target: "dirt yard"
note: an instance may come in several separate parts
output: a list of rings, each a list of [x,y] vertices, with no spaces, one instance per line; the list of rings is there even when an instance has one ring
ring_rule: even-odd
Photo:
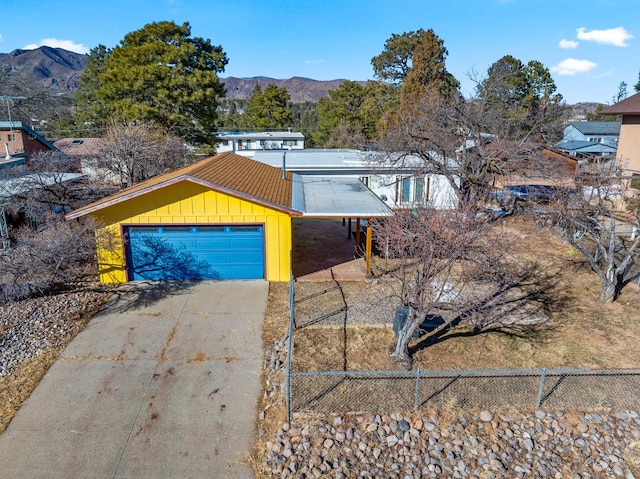
[[[640,292],[635,281],[627,285],[615,304],[599,303],[599,281],[578,252],[554,235],[514,217],[501,226],[504,233],[513,239],[513,256],[524,262],[536,262],[554,286],[551,290],[550,322],[522,336],[500,332],[452,337],[435,344],[413,343],[414,359],[413,368],[438,369],[603,368],[640,368]],[[400,369],[404,367],[389,358],[389,348],[396,341],[391,326],[395,304],[387,299],[382,281],[346,282],[299,282],[295,285],[298,322],[303,324],[305,316],[323,319],[295,331],[292,364],[293,371]],[[288,321],[288,284],[272,284],[263,332],[267,358],[265,372],[265,396],[261,399],[254,458],[257,478],[279,477],[286,472],[287,463],[272,463],[268,458],[280,458],[280,443],[297,451],[301,431],[308,431],[312,455],[334,439],[328,432],[340,421],[348,421],[348,427],[378,416],[338,416],[334,414],[296,413],[291,424],[286,423],[283,388],[276,394],[277,386],[284,382],[284,367]],[[608,439],[579,457],[572,456],[580,447],[568,447],[553,453],[547,448],[544,457],[558,457],[566,474],[589,471],[591,477],[618,477],[619,471],[606,472],[596,464],[600,451],[606,449]],[[488,413],[453,406],[437,411],[417,411],[419,425],[425,415],[431,414],[450,442],[449,432],[464,423],[461,444],[469,438],[469,427],[484,427],[478,417]],[[518,411],[508,408],[491,411],[498,418],[526,417],[523,428],[532,426],[537,417],[556,417],[553,413]],[[587,435],[569,427],[553,437],[563,445],[583,441]],[[627,443],[622,454],[626,467],[638,471],[637,450],[634,444]],[[516,477],[519,458],[515,457],[504,463],[509,471],[492,475],[486,469],[477,477]],[[480,448],[487,447],[494,451],[506,443],[503,437],[478,438]],[[371,455],[355,461],[353,474],[379,462]],[[301,453],[301,457],[290,459],[304,472],[310,458]],[[558,423],[580,416],[570,411],[557,412]],[[607,412],[599,410],[591,416],[587,412],[582,427],[584,431],[586,422]],[[376,451],[395,455],[395,448],[382,446]],[[542,435],[532,431],[533,438],[545,447]],[[433,454],[430,445],[423,454]],[[378,414],[385,413],[383,405]],[[473,417],[467,425],[466,417]],[[353,445],[354,451],[362,443]]]
[[[550,322],[524,332],[512,333],[508,331],[453,335],[432,345],[427,341],[414,341],[411,348],[414,353],[414,369],[506,369],[553,368],[640,368],[640,292],[636,281],[627,284],[618,300],[611,305],[598,302],[600,282],[579,253],[551,232],[541,230],[523,219],[510,218],[501,225],[502,232],[513,240],[513,255],[522,262],[535,263],[553,285],[549,292]],[[391,328],[378,325],[358,325],[348,317],[345,328],[339,311],[342,299],[332,284],[304,283],[296,283],[296,302],[303,301],[310,306],[298,304],[296,308],[315,306],[328,312],[336,312],[334,326],[327,326],[328,320],[302,328],[294,334],[293,371],[399,369],[403,367],[389,358],[389,347],[394,344],[395,337]],[[343,296],[349,311],[359,310],[357,316],[387,314],[387,326],[393,321],[392,301],[382,295],[383,283],[341,283]],[[277,324],[276,318],[269,318],[267,324]],[[280,331],[288,319],[283,315]]]

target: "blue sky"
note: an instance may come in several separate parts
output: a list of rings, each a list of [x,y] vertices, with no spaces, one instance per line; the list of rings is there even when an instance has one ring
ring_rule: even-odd
[[[447,68],[462,83],[463,93],[472,94],[474,84],[470,77],[481,77],[492,63],[505,55],[511,55],[523,61],[538,60],[551,70],[558,89],[568,103],[583,101],[611,103],[621,81],[627,82],[629,95],[633,94],[640,66],[640,1],[635,0],[261,0],[31,0],[2,0],[4,22],[0,22],[0,52],[6,53],[19,48],[32,48],[44,44],[84,53],[101,43],[114,48],[127,33],[155,21],[169,20],[191,23],[192,35],[207,38],[223,47],[230,62],[222,76],[288,78],[298,76],[321,80],[339,79],[362,80],[373,79],[370,58],[380,53],[391,34],[432,28],[448,48]]]

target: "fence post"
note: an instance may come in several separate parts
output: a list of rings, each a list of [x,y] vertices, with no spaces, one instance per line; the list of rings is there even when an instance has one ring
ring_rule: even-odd
[[[294,280],[292,271],[290,271],[289,292],[289,303],[290,311],[287,353],[285,379],[286,384],[285,387],[286,393],[285,397],[287,422],[290,423],[292,414],[291,411],[291,372],[290,368],[291,366],[292,344],[292,336],[294,327]]]
[[[416,369],[416,380],[415,393],[414,406],[414,410],[417,410],[419,406],[419,389],[420,373],[420,369]]]
[[[546,368],[542,368],[539,387],[538,392],[536,405],[536,409],[539,409],[541,405],[542,396],[544,383],[546,374]]]

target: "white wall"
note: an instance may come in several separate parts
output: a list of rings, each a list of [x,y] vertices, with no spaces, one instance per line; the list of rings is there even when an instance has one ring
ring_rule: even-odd
[[[231,151],[258,150],[275,150],[287,148],[296,149],[304,149],[304,139],[299,139],[281,138],[275,137],[267,139],[236,138],[222,137],[222,141],[218,144],[216,149],[217,153],[221,153]]]
[[[422,206],[429,206],[439,209],[455,208],[458,202],[456,194],[445,177],[440,175],[421,175],[417,176],[401,175],[379,175],[371,177],[369,188],[384,201],[392,209]],[[418,178],[423,179],[422,196],[419,196],[420,182]],[[407,181],[406,188],[403,181]]]

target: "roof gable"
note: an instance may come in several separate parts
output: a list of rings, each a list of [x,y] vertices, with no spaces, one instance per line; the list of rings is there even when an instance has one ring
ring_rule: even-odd
[[[640,115],[640,92],[624,100],[602,110],[598,113],[606,115]]]
[[[588,135],[619,135],[621,122],[617,121],[583,121],[581,122],[573,122],[568,126],[572,126],[583,134]]]
[[[99,210],[181,181],[191,181],[222,192],[277,209],[289,212],[295,212],[292,207],[292,173],[286,173],[286,179],[283,178],[282,170],[230,152],[226,152],[200,161],[196,163],[167,174],[157,176],[76,210],[67,216],[68,219],[76,218]]]

